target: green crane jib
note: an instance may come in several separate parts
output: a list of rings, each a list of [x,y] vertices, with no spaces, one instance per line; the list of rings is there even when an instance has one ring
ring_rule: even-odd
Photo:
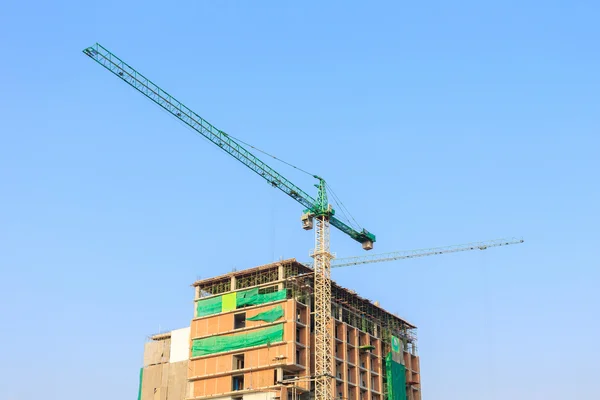
[[[318,195],[316,200],[266,164],[224,132],[215,127],[119,58],[101,45],[97,43],[83,50],[84,53],[174,116],[185,123],[197,132],[229,154],[263,178],[274,187],[279,189],[305,207],[302,221],[304,229],[312,229],[314,217],[326,216],[332,225],[362,244],[364,249],[369,250],[373,248],[373,244],[376,240],[375,235],[364,229],[357,231],[335,217],[335,212],[328,203],[324,180],[318,176],[314,176],[319,182],[316,186],[318,190]]]

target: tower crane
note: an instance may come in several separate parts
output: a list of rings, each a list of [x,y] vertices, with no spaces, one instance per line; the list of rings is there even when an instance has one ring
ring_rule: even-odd
[[[315,199],[265,163],[248,150],[236,139],[214,126],[104,47],[97,43],[83,50],[83,53],[194,130],[267,181],[272,186],[280,190],[302,205],[304,209],[301,219],[303,229],[310,230],[316,225],[315,234],[315,247],[312,253],[314,274],[315,338],[315,400],[333,400],[333,388],[331,383],[333,346],[331,330],[331,267],[337,267],[418,257],[513,244],[523,242],[515,239],[474,243],[466,245],[404,252],[389,253],[380,255],[339,259],[332,264],[333,255],[330,251],[330,226],[333,226],[361,244],[364,250],[372,250],[376,238],[374,234],[364,229],[356,230],[336,217],[335,211],[329,203],[325,180],[319,176],[313,175],[316,180],[317,195]]]
[[[315,400],[332,400],[334,396],[331,383],[332,371],[332,355],[333,343],[330,331],[331,321],[331,287],[330,262],[333,257],[330,251],[330,224],[360,243],[365,250],[371,250],[376,239],[375,235],[364,229],[358,231],[335,217],[335,210],[329,205],[325,180],[319,176],[313,175],[318,182],[316,200],[269,166],[249,151],[231,136],[211,124],[100,44],[96,43],[82,51],[89,57],[194,130],[263,178],[272,186],[282,191],[305,207],[301,219],[303,228],[310,231],[315,224],[315,247],[312,253],[314,269],[315,339]]]

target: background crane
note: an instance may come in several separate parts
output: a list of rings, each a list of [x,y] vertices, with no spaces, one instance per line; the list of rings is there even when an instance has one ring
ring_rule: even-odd
[[[315,248],[312,253],[314,270],[315,338],[315,400],[333,400],[332,375],[332,355],[333,351],[331,330],[331,285],[330,268],[336,267],[394,260],[478,249],[513,244],[523,242],[515,239],[473,243],[467,245],[392,253],[363,257],[355,257],[337,260],[332,263],[333,256],[330,251],[330,224],[360,243],[365,250],[371,250],[376,239],[375,235],[364,229],[357,230],[335,217],[335,211],[329,203],[325,179],[313,174],[317,182],[317,195],[316,200],[269,166],[249,151],[233,137],[215,127],[101,45],[97,43],[83,50],[85,54],[187,125],[263,178],[272,186],[282,191],[305,207],[301,219],[303,228],[309,230],[316,224],[315,237]]]
[[[464,244],[422,249],[408,250],[377,254],[370,254],[362,256],[358,256],[332,259],[330,266],[331,268],[351,266],[373,263],[383,262],[437,255],[466,251],[477,250],[485,250],[489,248],[523,243],[525,240],[518,238],[505,238],[486,241],[468,243]],[[304,262],[303,264],[312,267],[313,262]]]

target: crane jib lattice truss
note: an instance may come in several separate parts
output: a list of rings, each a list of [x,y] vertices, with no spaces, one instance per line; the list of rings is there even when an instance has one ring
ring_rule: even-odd
[[[328,211],[330,218],[330,223],[335,227],[363,245],[372,247],[372,243],[376,241],[376,236],[366,230],[358,231],[348,225],[334,216],[335,210],[331,209],[327,210],[325,205],[315,199],[258,158],[226,133],[218,129],[122,60],[97,42],[94,46],[83,49],[84,53],[161,107],[180,120],[265,179],[268,183],[277,188],[304,206],[311,215],[318,215]],[[321,186],[322,178],[315,176],[319,181]],[[319,197],[323,196],[320,191]]]

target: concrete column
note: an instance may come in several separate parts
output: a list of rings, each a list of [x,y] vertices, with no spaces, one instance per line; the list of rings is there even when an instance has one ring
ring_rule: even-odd
[[[281,281],[282,281],[285,279],[284,272],[284,268],[282,264],[279,264],[278,269],[278,280]],[[284,288],[284,283],[282,282],[278,285],[278,290],[283,290]]]

